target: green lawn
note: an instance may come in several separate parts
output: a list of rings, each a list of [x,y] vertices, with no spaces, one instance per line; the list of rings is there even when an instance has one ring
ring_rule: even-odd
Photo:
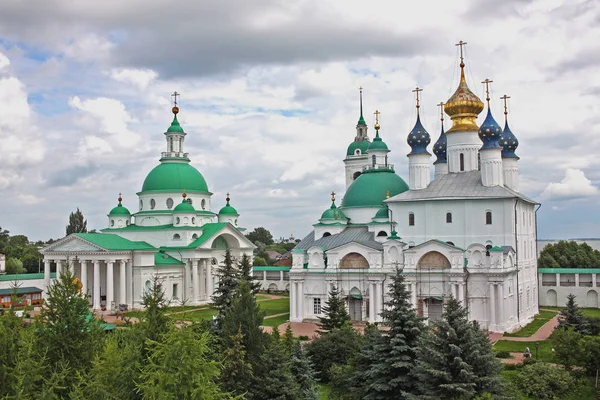
[[[176,321],[189,321],[198,322],[204,320],[208,320],[218,313],[215,309],[203,309],[205,310],[200,310],[171,315],[170,318]]]
[[[600,318],[600,308],[580,308],[580,309],[585,316],[590,317]],[[558,307],[540,306],[540,308],[542,308],[560,311],[566,307]]]
[[[263,326],[269,326],[273,327],[278,326],[288,321],[289,319],[289,314],[285,314],[285,315],[277,317],[264,319],[263,324]]]
[[[521,342],[504,340],[500,340],[493,346],[493,350],[497,352],[500,351],[506,351],[510,352],[523,353],[528,346],[534,358],[536,353],[535,347],[536,341],[526,342]],[[539,345],[538,356],[539,360],[547,362],[554,362],[553,357],[552,350],[552,344],[550,340],[545,340],[543,341],[539,341]]]
[[[284,299],[266,300],[259,302],[258,303],[261,309],[265,311],[267,316],[286,313],[288,315],[265,320],[265,326],[272,326],[279,321],[278,325],[285,322],[289,319],[289,298],[282,298]],[[170,316],[173,320],[182,321],[198,321],[211,319],[217,312],[213,309],[206,309],[202,310],[192,311],[175,314]],[[141,312],[133,312],[130,314],[141,314]]]
[[[267,316],[272,315],[285,313],[289,313],[290,310],[289,305],[289,298],[278,299],[258,302],[261,309],[265,311]]]
[[[518,331],[510,333],[505,333],[504,336],[513,337],[528,337],[532,335],[547,322],[554,317],[556,313],[552,311],[542,311],[536,315],[533,321]]]

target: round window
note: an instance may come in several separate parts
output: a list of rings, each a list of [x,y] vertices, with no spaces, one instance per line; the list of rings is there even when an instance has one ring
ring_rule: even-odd
[[[191,198],[187,198],[188,205],[189,203],[190,205],[194,203],[193,202]]]
[[[174,202],[172,198],[168,198],[166,202],[167,207],[169,210],[173,208]]]
[[[156,201],[153,199],[151,199],[150,202],[150,209],[152,210],[154,209],[156,205]]]
[[[206,205],[206,201],[207,200],[203,199],[202,198],[201,205],[202,210],[205,210]]]
[[[194,233],[192,236],[192,239],[197,239],[198,237],[198,235]]]
[[[355,151],[355,155],[360,155],[361,153],[360,149],[356,149]]]

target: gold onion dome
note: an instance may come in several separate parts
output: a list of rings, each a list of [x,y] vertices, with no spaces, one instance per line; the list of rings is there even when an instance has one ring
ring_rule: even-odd
[[[476,118],[484,110],[484,104],[469,88],[466,81],[464,71],[465,62],[461,62],[461,75],[458,87],[454,93],[447,101],[444,106],[445,113],[450,117],[453,122],[453,126],[445,133],[449,134],[453,132],[466,131],[478,131],[479,129],[476,123]]]

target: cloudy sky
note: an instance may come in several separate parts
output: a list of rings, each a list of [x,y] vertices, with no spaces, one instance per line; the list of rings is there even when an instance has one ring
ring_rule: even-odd
[[[467,77],[472,90],[484,99],[482,79],[492,79],[492,109],[499,123],[502,119],[501,95],[509,94],[510,126],[520,142],[521,191],[544,204],[539,212],[539,238],[599,237],[600,233],[599,191],[600,177],[600,5],[595,0],[468,0],[411,2],[336,0],[151,0],[9,0],[0,2],[0,227],[38,240],[63,236],[69,213],[79,206],[92,229],[106,227],[106,215],[122,191],[126,207],[137,209],[136,193],[165,148],[163,133],[172,119],[170,92],[180,91],[180,120],[188,134],[185,145],[194,165],[203,173],[213,194],[213,209],[221,206],[228,190],[246,228],[265,226],[277,236],[304,236],[329,203],[329,192],[344,193],[343,161],[347,145],[353,140],[358,113],[358,87],[364,87],[365,118],[372,127],[374,109],[381,110],[381,134],[390,147],[397,172],[407,180],[406,137],[416,119],[412,89],[422,86],[422,120],[435,141],[440,131],[437,104],[452,95],[458,80],[457,40],[466,40]]]

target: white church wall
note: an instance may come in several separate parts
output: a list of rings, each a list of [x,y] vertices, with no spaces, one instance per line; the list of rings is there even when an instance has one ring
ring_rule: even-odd
[[[377,207],[343,207],[342,210],[347,217],[355,224],[369,224],[372,220],[373,217],[381,206]]]
[[[173,192],[169,193],[139,193],[139,200],[138,211],[156,211],[161,210],[166,211],[170,211],[183,201],[182,193]],[[211,197],[209,194],[193,193],[187,193],[186,200],[191,202],[195,209],[199,211],[211,211]],[[171,199],[173,203],[171,208],[168,207],[167,202]],[[154,209],[152,206],[152,200],[154,200]]]

